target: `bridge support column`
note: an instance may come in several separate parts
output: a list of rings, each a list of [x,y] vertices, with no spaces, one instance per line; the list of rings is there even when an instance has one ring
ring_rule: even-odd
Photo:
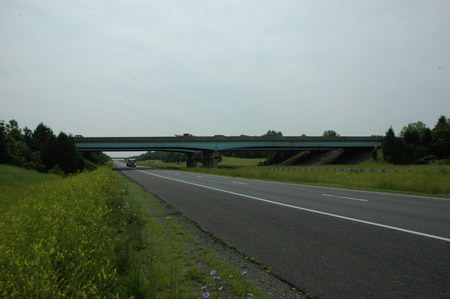
[[[194,158],[194,153],[186,153],[186,164],[188,168],[192,168],[196,167],[196,164]]]
[[[204,151],[202,152],[203,160],[203,167],[208,168],[217,168],[219,157],[219,153],[215,151]]]

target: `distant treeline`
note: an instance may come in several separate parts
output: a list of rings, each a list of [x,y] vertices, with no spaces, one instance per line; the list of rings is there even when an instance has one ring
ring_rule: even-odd
[[[396,164],[426,164],[436,162],[448,164],[450,161],[450,120],[443,115],[438,120],[435,126],[431,131],[425,124],[420,121],[410,124],[402,129],[398,137],[395,136],[394,130],[390,127],[386,134],[383,144],[383,154],[386,161]]]
[[[168,163],[175,163],[179,162],[181,163],[186,161],[186,155],[185,153],[173,152],[151,151],[148,152],[135,157],[134,158],[139,161],[152,160],[159,160]],[[201,159],[201,153],[198,153],[196,158],[199,162]]]
[[[40,172],[49,172],[61,174],[68,174],[80,172],[84,170],[83,156],[86,159],[98,164],[103,164],[109,159],[104,153],[87,153],[82,156],[76,148],[72,137],[61,131],[57,137],[50,128],[41,123],[36,128],[34,131],[26,127],[21,129],[16,120],[10,120],[8,124],[0,120],[0,164],[7,164],[36,170]]]

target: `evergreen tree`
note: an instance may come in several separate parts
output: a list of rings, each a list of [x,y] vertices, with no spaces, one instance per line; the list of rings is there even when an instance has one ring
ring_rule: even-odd
[[[83,170],[84,166],[83,165],[81,154],[77,150],[74,142],[72,138],[65,134],[66,133],[61,132],[56,139],[56,164],[66,173],[75,173]]]
[[[450,159],[450,119],[447,119],[446,116],[442,115],[433,129],[431,133],[431,144],[433,152],[436,156],[442,159]]]
[[[9,156],[7,150],[7,135],[6,130],[5,123],[2,119],[2,121],[0,121],[0,164],[3,164],[8,162],[9,160]]]

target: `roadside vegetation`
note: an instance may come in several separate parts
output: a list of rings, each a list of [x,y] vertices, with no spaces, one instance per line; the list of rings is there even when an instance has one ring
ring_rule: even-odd
[[[445,164],[449,165],[450,161],[450,119],[447,119],[443,114],[438,120],[435,126],[431,131],[425,124],[419,121],[408,125],[403,128],[397,137],[391,127],[386,133],[383,144],[383,153],[386,161],[395,164],[427,164],[431,163],[438,164]]]
[[[113,175],[109,169],[104,168],[95,172],[82,174],[64,179],[60,177],[45,175],[9,166],[2,166],[1,196],[2,208],[0,219],[0,259],[0,290],[2,297],[36,298],[77,297],[109,297],[120,292],[118,286],[126,265],[122,257],[126,243],[128,222],[122,222],[123,216],[118,208],[122,203],[120,192]],[[20,183],[8,184],[12,177],[21,177]]]
[[[247,298],[249,293],[258,298],[264,298],[263,294],[253,287],[246,277],[245,269],[233,269],[216,256],[214,252],[205,248],[189,233],[182,229],[166,206],[133,183],[104,166],[94,171],[64,178],[54,175],[44,174],[11,166],[0,165],[0,240],[0,296],[8,298],[14,297],[25,298],[95,297],[118,298],[225,298],[232,296],[239,298]]]
[[[98,165],[103,165],[110,159],[104,153],[84,152],[82,155],[76,148],[72,136],[61,132],[56,136],[51,129],[42,123],[39,124],[34,131],[26,127],[21,129],[17,121],[11,120],[7,123],[0,121],[0,164],[6,164],[36,170],[40,172],[47,172],[57,174],[72,174],[84,171],[84,159]]]
[[[446,166],[438,166],[437,168],[443,170],[447,170],[447,172],[441,171],[435,171],[435,167],[408,166],[404,171],[344,171],[352,167],[334,165],[320,168],[300,167],[244,167],[236,169],[178,168],[180,170],[227,176],[271,181],[314,185],[379,191],[383,191],[425,195],[450,197],[450,167]],[[363,168],[368,169],[377,169],[366,164]],[[383,169],[400,169],[397,167],[388,167],[384,166]]]

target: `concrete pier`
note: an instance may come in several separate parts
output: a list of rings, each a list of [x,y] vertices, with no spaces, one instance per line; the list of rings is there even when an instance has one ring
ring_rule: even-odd
[[[203,167],[208,168],[217,168],[219,157],[220,156],[218,152],[216,151],[202,151],[203,161]]]
[[[194,153],[192,152],[188,153],[186,153],[186,164],[188,168],[195,168],[196,166],[196,164],[194,158]]]

